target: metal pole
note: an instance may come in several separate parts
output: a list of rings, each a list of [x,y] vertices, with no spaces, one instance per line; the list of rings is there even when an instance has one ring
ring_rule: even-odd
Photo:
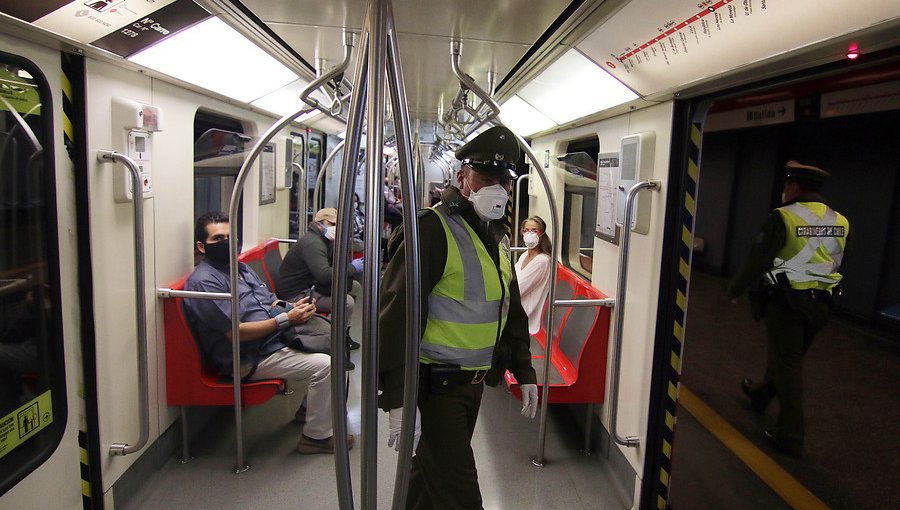
[[[466,134],[472,133],[487,122],[492,121],[498,117],[500,113],[500,107],[493,99],[470,78],[466,74],[462,72],[459,66],[459,60],[461,52],[461,41],[454,39],[451,43],[451,66],[454,73],[460,82],[461,85],[473,91],[490,110],[485,118],[479,119],[476,123],[469,126],[466,130]]]
[[[387,38],[386,0],[370,0],[369,7],[368,81],[367,127],[366,215],[365,254],[368,269],[364,274],[363,289],[364,301],[363,312],[362,379],[362,424],[364,441],[362,447],[363,467],[361,475],[362,508],[372,510],[377,509],[377,396],[378,358],[377,345],[379,325],[378,302],[380,283],[380,240],[382,229],[382,194],[384,170],[383,147],[384,143],[385,95]]]
[[[305,167],[296,162],[292,162],[291,165],[299,170],[298,188],[296,191],[298,198],[298,239],[300,236],[300,226],[306,223],[308,204],[308,188],[307,175]]]
[[[236,456],[235,473],[241,473],[250,468],[244,462],[243,453],[241,391],[240,378],[240,349],[238,276],[238,242],[237,221],[230,221],[230,246],[229,267],[230,273],[232,352],[233,357],[232,370],[232,379],[234,383],[234,401],[236,448]],[[229,207],[229,219],[237,218],[238,208],[244,185],[252,167],[265,145],[281,130],[291,123],[297,117],[312,110],[308,107],[304,107],[283,117],[267,130],[265,134],[256,143],[241,168],[236,178]],[[310,104],[306,98],[314,89],[343,72],[349,62],[350,47],[353,43],[353,37],[346,37],[345,42],[345,57],[343,63],[327,74],[316,80],[301,92],[301,99]]]
[[[634,200],[638,192],[644,189],[659,189],[659,181],[643,181],[637,183],[630,188],[626,196],[625,206],[625,215],[622,230],[622,241],[619,249],[618,270],[618,278],[615,301],[613,338],[614,346],[614,355],[613,372],[610,377],[611,386],[610,393],[610,434],[619,445],[630,447],[635,447],[639,445],[639,438],[635,436],[620,437],[617,430],[618,393],[619,387],[622,341],[622,332],[624,321],[625,300],[627,283],[629,253],[632,230],[631,225],[632,221]]]
[[[338,209],[345,213],[338,215],[337,231],[334,242],[334,251],[337,255],[334,260],[332,281],[333,295],[338,295],[347,288],[348,262],[344,255],[349,252],[352,229],[350,212],[356,172],[356,158],[359,151],[364,118],[363,111],[367,96],[366,78],[368,63],[367,53],[369,35],[367,27],[371,12],[367,13],[361,36],[354,77],[354,92],[351,97],[340,180]],[[333,433],[336,479],[339,507],[343,510],[352,510],[354,506],[350,474],[349,455],[347,439],[346,394],[345,345],[346,299],[332,299],[332,359],[331,378]]]
[[[514,212],[514,218],[512,227],[513,237],[513,246],[519,246],[519,238],[520,232],[517,223],[519,222],[520,210],[521,186],[522,182],[529,180],[529,175],[522,175],[516,180],[515,189],[513,200]],[[514,258],[515,261],[518,257],[518,253]]]
[[[313,215],[319,209],[321,208],[320,201],[320,192],[326,169],[331,163],[337,153],[345,146],[346,139],[339,142],[327,157],[325,161],[320,168],[317,175],[313,198],[313,208],[314,206]]]
[[[411,460],[413,452],[414,433],[417,405],[419,362],[419,340],[421,316],[420,308],[419,245],[416,195],[414,191],[414,178],[415,172],[411,142],[409,116],[399,48],[392,10],[388,3],[388,70],[389,88],[397,142],[397,153],[401,171],[401,186],[404,217],[403,226],[404,230],[406,297],[406,349],[404,383],[404,395],[399,456],[396,473],[392,509],[399,510],[406,508]]]
[[[149,385],[147,365],[147,341],[144,236],[143,200],[142,183],[138,166],[134,160],[127,156],[113,151],[99,150],[96,155],[99,162],[120,162],[131,172],[133,190],[132,196],[134,223],[135,279],[136,317],[138,350],[139,405],[139,438],[136,444],[114,443],[110,445],[109,454],[116,456],[123,456],[140,451],[148,443],[149,433]]]

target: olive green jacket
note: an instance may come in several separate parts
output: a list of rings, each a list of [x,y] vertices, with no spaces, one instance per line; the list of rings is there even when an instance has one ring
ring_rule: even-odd
[[[402,228],[397,228],[388,243],[388,264],[383,277],[380,305],[379,354],[379,405],[384,411],[401,407],[403,403],[405,356],[406,300],[405,251]],[[531,363],[530,342],[527,317],[522,307],[517,283],[513,270],[509,289],[510,297],[507,321],[494,350],[492,367],[485,381],[496,387],[506,369],[510,370],[521,384],[536,383],[536,375]],[[436,213],[427,209],[419,212],[419,273],[421,292],[421,318],[419,339],[424,334],[428,313],[428,296],[442,277],[447,258],[447,245],[446,234]],[[486,223],[480,220],[468,200],[454,187],[447,187],[442,195],[442,202],[446,204],[451,214],[460,214],[477,234],[496,264],[498,262],[498,244],[506,234],[506,227],[502,219]]]

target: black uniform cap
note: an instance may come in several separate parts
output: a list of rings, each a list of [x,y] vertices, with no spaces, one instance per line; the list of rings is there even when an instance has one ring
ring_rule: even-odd
[[[455,152],[455,156],[463,166],[469,165],[482,174],[494,178],[508,180],[516,177],[515,164],[519,160],[520,150],[516,137],[510,130],[502,126],[497,126],[489,129],[467,143]]]
[[[794,160],[789,160],[785,166],[785,181],[790,180],[797,180],[804,181],[816,184],[821,184],[826,181],[830,174],[824,170],[813,166],[801,164]]]

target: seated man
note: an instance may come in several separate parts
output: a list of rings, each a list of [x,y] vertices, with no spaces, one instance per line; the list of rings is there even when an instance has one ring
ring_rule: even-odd
[[[316,311],[315,305],[307,298],[294,303],[287,303],[288,309],[278,306],[276,297],[260,280],[253,270],[243,263],[239,263],[240,356],[242,378],[262,379],[281,378],[308,384],[308,392],[297,414],[298,421],[306,421],[296,450],[302,454],[333,453],[330,377],[331,357],[327,354],[302,352],[286,346],[277,333],[290,327],[306,323]],[[230,292],[229,263],[229,218],[223,212],[209,212],[197,219],[195,231],[196,248],[205,255],[186,282],[184,288],[189,291],[212,292]],[[195,328],[202,349],[223,374],[231,374],[232,368],[231,301],[225,300],[184,299],[187,316]],[[352,446],[352,436],[347,441]]]
[[[284,258],[279,270],[277,288],[279,297],[289,301],[296,300],[308,293],[316,302],[319,312],[330,313],[332,308],[332,272],[334,256],[334,241],[336,229],[337,211],[333,208],[323,208],[317,212],[307,231],[297,242],[293,244]],[[346,298],[346,315],[348,322],[352,316],[355,302],[354,298],[359,296],[361,285],[355,280],[362,276],[363,259],[352,260],[348,273],[348,278],[352,283]],[[347,338],[349,348],[354,349],[359,347],[358,343],[349,338],[349,330]]]

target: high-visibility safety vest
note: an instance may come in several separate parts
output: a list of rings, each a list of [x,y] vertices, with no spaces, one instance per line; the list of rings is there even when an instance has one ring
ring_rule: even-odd
[[[439,217],[447,239],[447,259],[442,277],[428,297],[428,313],[425,331],[420,344],[420,361],[424,363],[455,364],[466,370],[487,369],[491,366],[494,347],[506,322],[509,303],[509,287],[511,271],[508,238],[504,238],[499,247],[499,266],[495,264],[480,238],[460,215],[451,215],[442,203],[433,208]]]
[[[837,272],[842,260],[849,228],[849,221],[844,217],[821,202],[798,202],[778,208],[786,227],[787,238],[785,244],[774,259],[774,266],[771,272],[773,276],[785,272],[792,288],[801,290],[812,289],[830,290],[841,281],[842,275]]]

